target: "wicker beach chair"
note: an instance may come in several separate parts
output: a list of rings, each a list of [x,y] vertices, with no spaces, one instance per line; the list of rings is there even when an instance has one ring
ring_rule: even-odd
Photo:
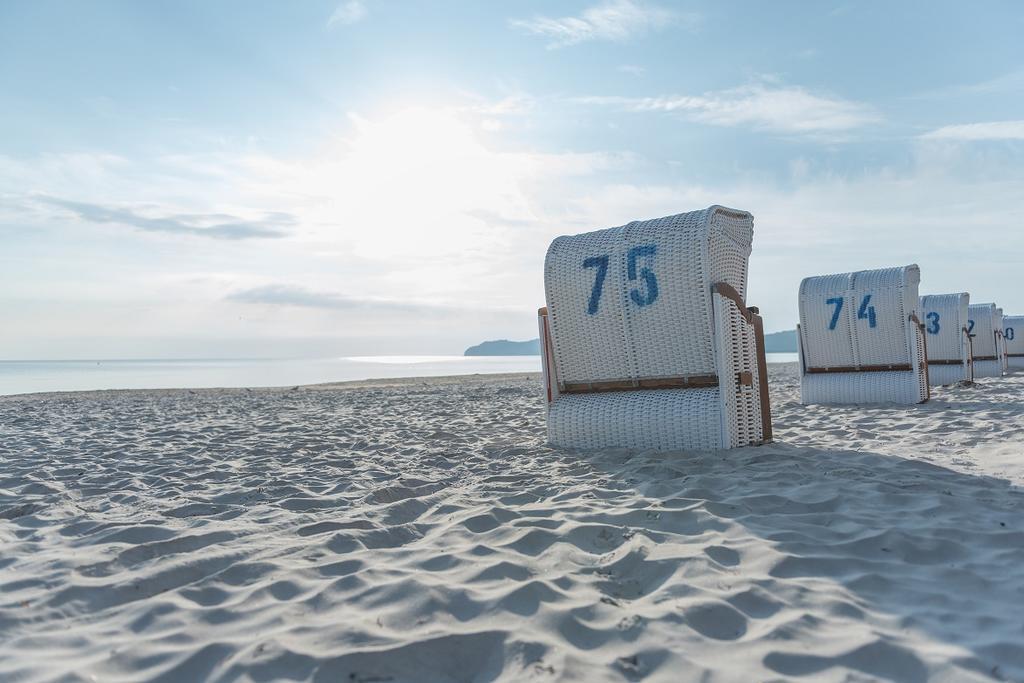
[[[1003,319],[1003,337],[1007,353],[1008,370],[1015,370],[1024,368],[1024,316],[1005,316]]]
[[[975,378],[1001,377],[1003,373],[1002,321],[995,303],[983,303],[969,305],[968,330],[972,340],[972,357]]]
[[[553,240],[545,259],[546,306],[539,313],[550,444],[564,447],[587,448],[615,447],[663,450],[724,449],[771,441],[771,428],[762,324],[757,309],[745,306],[748,260],[752,242],[752,215],[714,205],[706,209]]]
[[[971,338],[968,333],[968,321],[969,293],[956,293],[955,294],[927,295],[920,298],[921,320],[925,327],[927,347],[928,376],[930,385],[948,385],[961,381],[973,379],[971,345]]]
[[[923,403],[929,398],[925,332],[918,316],[920,275],[917,265],[806,278],[800,285],[798,335],[801,378],[801,402],[807,404]]]

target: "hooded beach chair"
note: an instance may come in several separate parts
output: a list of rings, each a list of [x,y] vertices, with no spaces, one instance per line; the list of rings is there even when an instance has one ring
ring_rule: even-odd
[[[546,307],[539,310],[543,373],[547,397],[549,442],[556,446],[582,448],[615,447],[664,450],[721,449],[757,444],[772,440],[762,322],[756,309],[746,307],[747,266],[752,243],[752,215],[714,205],[706,209],[553,240],[545,259]]]
[[[800,285],[798,338],[801,379],[801,401],[805,404],[863,404],[891,402],[913,404],[928,401],[929,393],[924,331],[918,314],[920,273],[916,265],[805,278]]]
[[[1024,316],[1005,316],[1003,319],[1003,337],[1006,348],[1008,368],[1012,370],[1024,368]]]
[[[1002,377],[1003,371],[1002,322],[995,303],[983,303],[969,305],[968,326],[968,331],[972,339],[972,357],[975,379],[989,377]]]
[[[957,293],[955,294],[927,295],[920,298],[921,320],[925,327],[929,381],[931,385],[946,385],[973,380],[971,345],[971,339],[968,332],[969,293]]]

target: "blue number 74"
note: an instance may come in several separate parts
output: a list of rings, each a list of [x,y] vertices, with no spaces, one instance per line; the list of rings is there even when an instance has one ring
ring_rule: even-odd
[[[857,318],[869,320],[869,327],[873,328],[877,326],[875,307],[870,305],[871,295],[869,294],[864,296],[858,309]],[[828,328],[830,330],[835,330],[840,317],[844,301],[843,297],[834,297],[826,300],[826,305],[831,305],[835,307],[832,313]]]

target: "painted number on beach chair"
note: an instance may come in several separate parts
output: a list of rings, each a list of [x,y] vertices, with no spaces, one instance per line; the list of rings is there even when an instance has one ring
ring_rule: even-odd
[[[972,333],[973,329],[975,325],[975,321],[969,319],[968,322],[967,333],[970,338],[974,338],[976,335]]]
[[[876,315],[875,308],[869,305],[872,296],[870,294],[865,295],[858,310],[858,319],[867,319],[869,322],[869,327],[874,328],[876,327]]]
[[[938,312],[930,312],[926,315],[926,319],[930,322],[926,329],[929,334],[937,334],[940,330],[940,323],[939,325],[940,316]]]
[[[631,288],[629,295],[634,304],[641,307],[650,305],[658,298],[659,292],[658,283],[652,268],[652,261],[657,252],[657,246],[652,244],[632,247],[627,254],[626,263],[628,280],[632,282],[643,280],[643,288]],[[583,269],[596,268],[595,277],[587,308],[587,314],[595,315],[598,311],[609,264],[610,255],[587,257],[582,263]],[[638,262],[641,259],[649,259],[638,267]]]
[[[877,324],[875,307],[870,305],[871,295],[869,294],[864,296],[858,310],[857,315],[858,319],[866,319],[869,323],[869,327],[875,328]],[[826,300],[826,304],[834,307],[828,327],[829,330],[835,330],[839,320],[843,306],[844,300],[842,297],[834,297]]]
[[[1005,329],[1004,334],[1005,339],[1011,341],[1014,339],[1014,327],[1009,327]]]
[[[656,277],[651,269],[645,266],[637,270],[637,259],[642,258],[652,258],[656,253],[656,245],[634,246],[629,250],[627,260],[627,276],[630,281],[636,281],[639,277],[643,279],[645,284],[643,293],[637,288],[631,289],[630,298],[637,305],[643,307],[651,304],[657,299],[659,291]]]
[[[599,308],[599,304],[608,267],[609,259],[608,255],[590,257],[584,260],[583,264],[583,268],[597,268],[594,283],[589,301],[587,310],[588,314],[593,315],[597,313]]]
[[[830,330],[835,330],[843,305],[843,297],[835,297],[827,300],[825,304],[835,306],[828,328]]]

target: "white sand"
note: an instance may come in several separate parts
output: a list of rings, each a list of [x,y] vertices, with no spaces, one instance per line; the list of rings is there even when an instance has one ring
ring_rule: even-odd
[[[542,404],[536,376],[398,381],[298,390],[115,392],[0,398],[0,680],[135,680],[531,681],[1024,680],[1024,376],[940,390],[925,407],[801,408],[793,366],[772,367],[777,444],[725,453],[647,454],[566,452],[545,447]]]

